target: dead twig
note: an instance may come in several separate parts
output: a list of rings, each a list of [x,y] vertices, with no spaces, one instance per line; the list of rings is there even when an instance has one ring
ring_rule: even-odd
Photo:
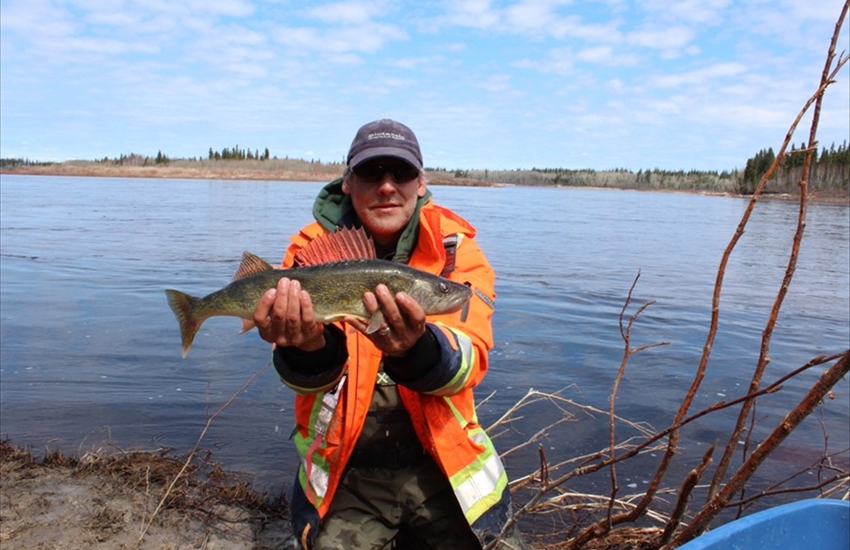
[[[823,94],[849,59],[843,54],[833,66],[835,45],[850,5],[850,0],[845,3],[837,22],[819,87],[806,103],[791,125],[774,163],[763,176],[720,260],[715,280],[709,328],[698,365],[686,394],[667,428],[647,436],[641,441],[624,445],[616,440],[615,402],[629,356],[650,346],[634,348],[629,343],[632,323],[624,324],[624,313],[631,300],[631,290],[620,316],[620,332],[625,344],[625,351],[610,397],[608,415],[609,434],[607,449],[581,457],[580,464],[559,476],[555,474],[557,467],[546,463],[541,485],[514,517],[535,511],[563,509],[576,510],[594,501],[599,519],[555,547],[562,548],[604,548],[606,543],[631,539],[638,530],[644,538],[640,547],[653,548],[672,548],[700,533],[721,509],[730,505],[731,497],[742,490],[755,471],[790,432],[812,412],[820,400],[846,371],[850,350],[830,356],[815,357],[804,365],[763,388],[762,381],[769,361],[770,343],[778,317],[793,278],[805,228],[808,184],[805,174],[800,181],[801,194],[799,215],[785,274],[762,334],[759,357],[749,385],[743,396],[731,401],[722,401],[694,414],[690,411],[706,373],[709,359],[718,332],[721,294],[726,271],[732,252],[743,235],[750,218],[767,182],[779,166],[791,142],[791,138],[804,115],[814,106],[814,112],[803,172],[807,174],[813,153],[817,148],[816,133]],[[681,528],[687,509],[689,497],[710,465],[714,448],[704,454],[701,462],[686,478],[680,487],[678,499],[664,529],[644,530],[622,527],[615,530],[613,526],[655,513],[649,507],[662,492],[661,484],[677,451],[681,428],[703,416],[734,406],[740,406],[741,410],[707,490],[708,500],[690,524]],[[730,458],[735,451],[756,399],[765,394],[779,391],[785,381],[813,367],[836,361],[776,428],[767,439],[757,446],[728,481],[724,481]],[[661,445],[665,438],[664,451],[645,493],[628,498],[628,507],[620,496],[615,463],[638,455],[655,445]],[[585,496],[575,503],[576,495],[559,488],[574,477],[596,472],[605,467],[610,469],[611,493],[604,497]],[[839,470],[834,475],[819,480],[815,488],[827,494],[849,484],[847,472]],[[757,498],[786,489],[772,488],[750,498]],[[565,461],[562,465],[575,464],[579,460]],[[741,499],[737,504],[743,506],[750,501]],[[519,483],[528,486],[528,477]],[[641,307],[631,321],[642,312]]]
[[[738,506],[749,504],[761,498],[783,494],[811,492],[816,491],[833,484],[838,484],[837,487],[846,486],[850,480],[850,473],[844,472],[822,480],[815,484],[805,486],[761,491],[761,492],[746,499],[727,503],[727,507]]]
[[[659,540],[659,544],[664,544],[668,542],[670,538],[678,527],[684,514],[687,509],[687,503],[691,493],[701,478],[704,472],[710,464],[717,444],[715,443],[705,452],[701,461],[697,467],[690,471],[683,482],[678,494],[678,500]]]
[[[208,418],[194,446],[186,458],[182,467],[174,477],[150,517],[141,533],[139,538],[135,544],[134,549],[139,547],[160,510],[161,510],[178,481],[187,469],[195,457],[206,434],[212,423],[235,399],[239,395],[262,373],[270,367],[273,363],[269,362],[265,366],[258,370],[233,394],[228,399],[213,415]]]
[[[753,452],[731,478],[696,515],[687,527],[675,537],[671,543],[662,547],[662,550],[669,550],[690,540],[703,531],[720,510],[728,504],[731,496],[740,490],[755,471],[775,448],[818,406],[824,397],[836,383],[850,371],[850,349],[835,364],[826,371],[794,409],[787,414],[783,420],[773,431]]]
[[[641,274],[640,270],[638,270],[626,297],[618,319],[621,337],[624,343],[623,357],[614,382],[609,400],[609,455],[612,459],[615,455],[616,443],[615,407],[616,399],[623,376],[631,355],[652,346],[643,346],[637,349],[631,348],[631,331],[634,323],[644,310],[655,302],[649,301],[640,306],[630,318],[626,326],[624,326],[624,319],[625,313],[632,300],[633,293]],[[612,520],[613,506],[619,489],[616,472],[616,462],[612,461],[609,467],[610,471],[611,488],[609,506],[607,516],[607,526],[603,529],[610,530],[613,526]],[[653,345],[667,345],[666,341]]]
[[[800,204],[797,225],[785,274],[763,334],[759,357],[751,379],[748,393],[752,394],[759,388],[764,371],[770,360],[769,355],[770,343],[780,310],[796,269],[798,255],[806,224],[806,219],[808,192],[808,174],[813,152],[817,146],[816,135],[823,96],[828,86],[835,82],[835,77],[848,60],[847,56],[841,56],[833,69],[832,64],[835,57],[836,45],[850,6],[849,0],[844,5],[837,21],[828,52],[818,89],[808,100],[789,129],[774,162],[762,178],[757,187],[732,241],[725,251],[718,275],[712,318],[712,334],[705,347],[704,357],[706,361],[716,329],[715,313],[719,310],[719,297],[723,271],[733,248],[742,234],[759,196],[767,182],[782,161],[797,126],[806,112],[814,104],[814,110],[810,130],[809,139],[803,173],[800,183]],[[711,480],[708,496],[709,500],[717,493],[724,478],[754,401],[745,401]]]

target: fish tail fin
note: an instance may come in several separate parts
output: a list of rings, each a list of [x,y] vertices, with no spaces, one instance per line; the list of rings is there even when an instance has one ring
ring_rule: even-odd
[[[166,293],[169,304],[179,322],[182,342],[182,356],[185,358],[197,332],[206,317],[202,317],[197,314],[197,305],[200,299],[194,297],[179,291],[168,289]]]

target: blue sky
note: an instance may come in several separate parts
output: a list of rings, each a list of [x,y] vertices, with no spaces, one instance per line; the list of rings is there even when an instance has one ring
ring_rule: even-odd
[[[739,168],[761,148],[778,148],[795,116],[817,86],[830,39],[844,0],[590,0],[301,1],[273,0],[0,0],[0,156],[45,160],[92,159],[131,153],[177,157],[205,156],[210,147],[269,148],[272,156],[341,161],[359,125],[381,117],[397,118],[418,134],[427,167],[508,169],[533,167],[721,170]],[[846,67],[826,97],[819,134],[822,146],[850,139],[850,68]],[[803,123],[793,142],[805,142],[809,128]],[[850,49],[846,23],[838,50]]]

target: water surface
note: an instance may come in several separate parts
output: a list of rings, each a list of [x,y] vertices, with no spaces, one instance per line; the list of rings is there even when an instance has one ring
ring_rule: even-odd
[[[244,249],[278,263],[291,233],[311,220],[311,205],[321,183],[1,176],[0,197],[0,436],[36,449],[61,448],[67,452],[102,447],[192,449],[208,417],[270,359],[269,347],[254,332],[239,336],[239,320],[214,317],[203,326],[187,359],[181,359],[179,329],[162,293],[166,287],[203,295],[227,284]],[[632,356],[616,401],[619,414],[660,427],[669,422],[690,383],[705,341],[718,262],[748,203],[740,199],[691,195],[579,189],[432,187],[437,200],[468,218],[479,229],[479,241],[497,272],[496,347],[479,398],[495,393],[480,409],[482,424],[493,422],[531,388],[563,392],[564,397],[607,411],[610,391],[624,352],[617,319],[636,274],[641,273],[626,318],[645,302],[653,301],[632,328],[632,346],[670,342]],[[742,395],[758,357],[761,336],[785,270],[798,210],[795,203],[761,202],[732,257],[723,287],[719,333],[695,408]],[[850,346],[850,220],[846,206],[812,204],[798,268],[773,336],[767,380],[772,380],[820,354],[840,352]],[[203,443],[225,467],[243,471],[261,486],[288,485],[295,465],[292,431],[292,394],[269,368],[217,418]],[[777,452],[764,477],[769,479],[803,467],[820,455],[827,430],[830,450],[848,448],[848,380],[836,388],[836,399],[829,402]],[[576,420],[553,429],[543,443],[552,461],[597,449],[607,442],[607,418],[579,413]],[[759,402],[755,438],[763,437],[814,382],[822,369],[816,369],[786,384],[785,390]],[[692,459],[717,438],[724,442],[732,412],[711,416],[683,432],[682,454]],[[535,407],[532,414],[496,440],[501,449],[511,448],[560,415],[553,407]],[[536,467],[537,448],[511,455],[507,465],[516,476]],[[651,461],[624,471],[638,487],[651,472]]]

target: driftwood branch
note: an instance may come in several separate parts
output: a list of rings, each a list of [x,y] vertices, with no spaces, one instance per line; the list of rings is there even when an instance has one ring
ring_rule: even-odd
[[[659,540],[659,544],[666,544],[670,539],[680,524],[683,517],[687,509],[687,503],[693,490],[710,464],[716,447],[716,442],[704,454],[700,464],[689,473],[683,482],[678,494],[678,499],[676,504],[665,527]]]
[[[511,489],[532,489],[532,494],[517,511],[511,523],[526,514],[560,509],[564,511],[593,510],[596,519],[548,548],[576,549],[586,547],[593,541],[594,548],[604,548],[603,537],[615,547],[642,528],[616,527],[647,516],[662,522],[662,528],[646,528],[640,546],[646,548],[673,548],[701,533],[723,508],[731,506],[745,506],[760,498],[789,491],[818,490],[825,496],[850,485],[850,473],[830,465],[826,442],[828,434],[824,433],[824,454],[818,469],[819,478],[815,484],[793,488],[784,487],[792,478],[745,498],[742,491],[754,473],[778,446],[818,405],[848,369],[850,350],[830,355],[822,355],[765,386],[763,381],[770,358],[770,345],[779,314],[793,279],[805,229],[808,199],[808,169],[817,147],[816,135],[823,95],[849,60],[844,53],[836,59],[835,47],[850,6],[847,0],[840,13],[830,45],[820,84],[791,124],[774,163],[762,177],[720,260],[715,281],[708,332],[693,379],[667,428],[618,443],[616,431],[621,420],[616,414],[616,399],[630,355],[661,343],[633,348],[630,342],[634,322],[651,302],[644,303],[626,324],[625,314],[640,274],[636,277],[620,314],[620,331],[624,344],[623,357],[609,397],[607,447],[601,450],[554,465],[547,463],[544,453],[540,452],[540,471],[515,481]],[[730,401],[721,401],[695,413],[690,411],[705,376],[718,331],[722,288],[731,254],[742,236],[766,184],[781,164],[799,123],[813,107],[813,114],[807,147],[796,153],[806,155],[800,186],[799,214],[784,277],[778,290],[761,338],[759,357],[744,395]],[[657,514],[650,506],[665,492],[662,483],[677,452],[681,428],[703,417],[731,407],[741,407],[706,491],[708,500],[687,523],[688,505],[703,476],[708,474],[715,450],[714,446],[703,454],[702,459],[680,484],[669,514]],[[801,400],[750,454],[746,446],[742,465],[727,479],[731,456],[741,447],[738,443],[759,397],[782,390],[786,381],[814,367],[833,363]],[[644,494],[620,496],[616,464],[651,450],[663,452]],[[610,491],[607,496],[581,495],[563,489],[564,484],[577,477],[600,471],[608,468]],[[732,496],[741,493],[741,497],[733,503]],[[617,539],[618,533],[628,533],[625,538]],[[495,548],[496,542],[485,548]]]
[[[774,430],[754,451],[730,479],[697,514],[687,527],[677,535],[670,545],[665,545],[661,550],[669,550],[690,540],[703,531],[722,508],[726,506],[733,495],[739,491],[769,455],[821,402],[834,385],[850,371],[850,349],[835,364],[826,371],[798,405],[792,410]]]
[[[707,358],[716,329],[715,311],[719,311],[719,298],[723,272],[732,249],[742,234],[752,211],[765,185],[782,161],[797,126],[806,112],[814,104],[814,109],[803,173],[800,183],[800,205],[797,226],[793,239],[792,249],[784,276],[763,334],[759,357],[751,379],[748,393],[754,393],[758,388],[769,360],[770,343],[782,304],[795,273],[799,251],[806,223],[808,192],[808,174],[813,153],[817,146],[816,136],[823,96],[828,86],[835,82],[835,77],[849,59],[843,55],[833,67],[837,42],[850,6],[850,1],[846,1],[837,21],[828,52],[818,89],[808,100],[790,128],[772,166],[768,170],[759,183],[751,201],[730,245],[724,254],[715,292],[712,323],[713,327],[712,335],[706,345],[704,356]],[[748,400],[743,405],[712,479],[708,496],[709,500],[717,493],[723,481],[754,402]]]
[[[609,457],[613,459],[616,455],[616,420],[615,407],[617,394],[628,363],[632,354],[656,345],[667,345],[667,341],[651,345],[647,345],[636,348],[631,348],[631,333],[634,323],[646,308],[655,303],[650,301],[641,305],[629,319],[628,323],[624,326],[625,313],[631,303],[634,290],[640,277],[640,269],[632,283],[618,319],[621,337],[624,344],[623,356],[612,389],[609,400]],[[616,461],[612,460],[609,465],[611,486],[610,497],[605,527],[599,526],[593,532],[608,531],[613,527],[613,511],[619,489],[616,471]]]

